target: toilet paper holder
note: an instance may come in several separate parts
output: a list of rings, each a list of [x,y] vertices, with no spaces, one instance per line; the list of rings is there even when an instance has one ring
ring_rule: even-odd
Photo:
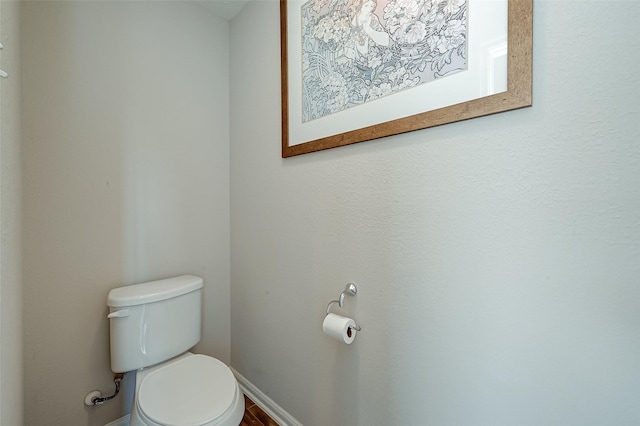
[[[345,289],[339,296],[338,300],[332,300],[328,303],[326,311],[327,316],[330,312],[331,306],[335,303],[337,303],[341,309],[344,307],[344,301],[346,295],[351,296],[355,296],[357,293],[357,286],[353,283],[348,283]],[[361,325],[356,324],[355,331],[361,331]]]

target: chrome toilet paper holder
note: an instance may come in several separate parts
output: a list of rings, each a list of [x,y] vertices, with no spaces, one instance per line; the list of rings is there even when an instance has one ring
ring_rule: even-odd
[[[348,283],[345,289],[339,296],[338,300],[332,300],[328,303],[325,316],[329,314],[331,307],[334,303],[338,304],[340,308],[344,308],[344,301],[346,295],[351,296],[355,296],[357,293],[357,286],[353,283]],[[361,331],[361,326],[357,324],[354,330]]]

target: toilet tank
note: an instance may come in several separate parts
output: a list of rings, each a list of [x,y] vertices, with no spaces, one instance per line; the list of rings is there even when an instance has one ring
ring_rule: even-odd
[[[111,369],[115,372],[123,372],[135,370],[162,362],[187,351],[201,339],[202,278],[188,275],[116,288],[110,291],[107,302],[109,308],[111,360]]]

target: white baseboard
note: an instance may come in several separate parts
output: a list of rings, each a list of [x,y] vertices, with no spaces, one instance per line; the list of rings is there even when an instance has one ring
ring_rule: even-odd
[[[122,417],[111,422],[104,426],[129,426],[130,424],[130,415],[125,415],[127,416]]]
[[[242,391],[280,426],[304,426],[270,398],[243,376],[234,369],[232,367],[231,369],[237,380]]]

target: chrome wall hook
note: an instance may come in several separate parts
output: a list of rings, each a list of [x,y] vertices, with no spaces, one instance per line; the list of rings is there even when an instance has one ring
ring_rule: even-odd
[[[344,307],[344,301],[345,295],[354,296],[357,294],[357,288],[355,284],[353,283],[348,283],[344,291],[340,294],[339,299],[339,305],[341,308]]]

